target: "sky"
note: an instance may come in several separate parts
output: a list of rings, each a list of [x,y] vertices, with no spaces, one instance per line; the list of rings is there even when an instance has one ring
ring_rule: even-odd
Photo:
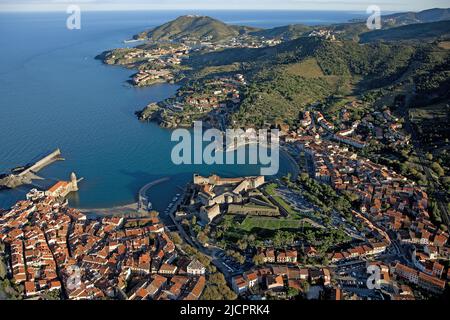
[[[341,0],[0,0],[0,11],[65,11],[70,4],[76,4],[80,6],[82,10],[179,10],[190,9],[213,10],[219,9],[240,10],[250,9],[255,10],[273,9],[284,10],[334,10],[357,11],[366,11],[369,5],[378,5],[383,11],[418,11],[431,8],[446,8],[450,7],[450,0]]]

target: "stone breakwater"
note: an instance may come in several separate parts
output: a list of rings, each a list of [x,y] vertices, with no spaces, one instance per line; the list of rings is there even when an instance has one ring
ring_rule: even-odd
[[[32,180],[42,179],[35,174],[36,173],[45,167],[58,160],[62,160],[60,148],[56,150],[32,164],[26,166],[18,172],[14,171],[11,173],[0,176],[0,189],[13,189],[25,184],[32,184]]]

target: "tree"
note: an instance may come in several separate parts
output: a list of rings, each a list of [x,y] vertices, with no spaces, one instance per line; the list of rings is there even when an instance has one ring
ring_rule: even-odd
[[[61,300],[61,294],[60,290],[52,290],[54,291],[50,291],[45,294],[45,299],[48,300]]]
[[[295,297],[299,295],[299,290],[295,288],[289,287],[287,293],[288,297],[292,298]]]
[[[309,177],[308,173],[302,172],[300,175],[300,179],[302,182],[306,182],[309,178]]]
[[[171,238],[175,244],[179,245],[183,242],[179,234],[177,233],[179,232],[171,232],[170,234]]]
[[[201,232],[202,230],[200,226],[196,224],[192,226],[192,229],[195,234],[197,234]]]
[[[305,281],[304,280],[301,284],[302,286],[303,292],[307,293],[308,292],[310,287],[309,282]]]
[[[209,239],[207,235],[206,236],[205,232],[201,231],[199,233],[198,231],[197,239],[203,244],[207,243]]]
[[[0,279],[5,279],[7,274],[7,268],[5,263],[4,262],[2,257],[0,257]]]
[[[245,238],[241,239],[239,239],[237,243],[238,246],[240,250],[245,250],[247,248],[248,244]]]
[[[201,298],[203,300],[233,300],[237,298],[237,295],[228,287],[225,279],[222,273],[215,273],[209,275],[207,284]]]
[[[254,264],[258,266],[259,265],[263,264],[264,262],[264,256],[261,254],[258,254],[254,255],[254,256],[252,260]]]
[[[436,173],[439,177],[441,177],[445,175],[445,171],[444,170],[438,162],[433,162],[431,165],[431,167]]]
[[[279,247],[288,246],[286,245],[291,245],[294,241],[295,236],[291,232],[278,230],[277,231],[274,236],[273,240],[274,246]]]
[[[241,265],[245,263],[245,257],[242,255],[238,253],[236,253],[236,255],[234,257]]]
[[[291,181],[292,175],[289,171],[282,179],[287,183],[289,183]]]

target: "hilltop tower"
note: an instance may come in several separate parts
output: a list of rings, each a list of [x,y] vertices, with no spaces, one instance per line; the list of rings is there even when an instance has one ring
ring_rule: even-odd
[[[79,190],[78,187],[78,183],[76,175],[74,172],[72,172],[70,177],[71,179],[71,191],[74,192]]]

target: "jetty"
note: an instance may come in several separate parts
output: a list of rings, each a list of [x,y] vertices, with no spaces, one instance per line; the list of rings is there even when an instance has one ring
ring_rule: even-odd
[[[146,194],[149,189],[154,186],[169,180],[170,179],[169,177],[165,177],[151,182],[145,185],[139,190],[138,197],[138,210],[141,211],[146,211],[151,207],[151,203],[148,198]]]
[[[61,152],[59,148],[49,154],[45,156],[33,163],[20,167],[11,170],[11,172],[7,174],[0,175],[0,189],[13,189],[25,184],[32,184],[32,180],[41,179],[37,174],[37,172],[56,161],[60,160],[64,160],[61,156]]]

